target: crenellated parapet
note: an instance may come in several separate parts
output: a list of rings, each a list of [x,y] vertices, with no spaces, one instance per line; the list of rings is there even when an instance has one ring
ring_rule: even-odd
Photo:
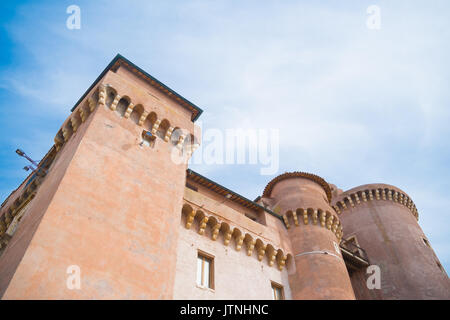
[[[224,246],[233,246],[236,251],[244,250],[249,257],[255,255],[259,262],[265,259],[270,267],[276,264],[280,272],[284,268],[286,262],[292,260],[292,255],[279,248],[265,239],[262,239],[253,233],[247,232],[242,228],[237,226],[233,226],[230,222],[222,220],[221,218],[191,204],[185,203],[182,210],[182,220],[186,229],[192,229],[195,224],[198,235],[208,235],[212,241],[216,241],[221,234]]]
[[[301,227],[309,225],[323,227],[333,232],[340,243],[343,234],[342,225],[339,219],[334,215],[328,211],[320,209],[307,208],[307,209],[302,208],[298,208],[295,210],[289,210],[283,215],[283,219],[285,224],[288,229],[293,225],[297,227]]]
[[[25,208],[35,196],[40,186],[44,181],[48,171],[54,160],[57,151],[52,147],[39,163],[38,168],[31,173],[22,183],[18,188],[9,195],[1,205],[0,210],[0,249],[7,244],[8,239],[3,239],[3,236],[8,235],[11,237],[20,221]]]
[[[198,138],[187,130],[182,128],[171,120],[166,118],[162,118],[154,111],[138,102],[133,102],[131,97],[126,92],[122,92],[110,85],[106,85],[106,91],[105,96],[107,97],[105,101],[105,106],[116,113],[121,117],[129,120],[133,122],[138,126],[143,128],[142,135],[142,139],[150,143],[158,138],[163,142],[169,143],[185,153],[188,159],[192,154],[200,145]]]
[[[105,85],[100,84],[83,103],[78,106],[65,121],[55,136],[54,141],[55,148],[57,152],[62,148],[77,131],[82,124],[86,122],[87,118],[93,113],[97,106],[105,104],[106,89]]]
[[[39,185],[43,182],[43,177],[38,176],[35,174],[31,177],[30,177],[26,185],[19,196],[10,204],[2,207],[0,213],[0,239],[6,234],[12,235],[13,231],[11,231],[18,223],[18,219],[21,218],[21,212],[27,205],[35,196]],[[2,246],[7,244],[7,240],[0,243],[0,250]]]
[[[134,104],[129,94],[120,91],[109,84],[100,84],[82,104],[75,108],[70,117],[66,120],[54,139],[57,152],[64,145],[97,107],[103,107],[118,114],[122,118],[134,122],[137,126],[142,127],[141,139],[151,146],[158,137],[161,142],[169,143],[184,153],[188,159],[199,146],[199,140],[191,133],[187,130],[181,128],[168,119],[164,118],[159,118],[157,112],[153,111],[139,103]]]
[[[347,209],[352,208],[363,203],[373,201],[390,201],[406,206],[411,212],[418,221],[418,211],[415,205],[409,196],[397,189],[388,186],[378,187],[369,187],[362,190],[357,190],[343,193],[334,202],[333,207],[337,214],[340,214]]]

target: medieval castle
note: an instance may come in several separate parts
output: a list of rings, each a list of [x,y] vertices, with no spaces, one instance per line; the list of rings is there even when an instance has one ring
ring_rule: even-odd
[[[418,223],[419,214],[411,198],[402,190],[387,184],[367,184],[343,192],[317,175],[301,172],[286,172],[269,181],[259,198],[253,201],[187,168],[187,161],[173,162],[175,153],[187,160],[201,143],[195,123],[202,110],[123,57],[118,54],[78,101],[56,135],[53,145],[34,172],[2,203],[0,211],[0,296],[4,299],[450,299],[450,281]]]

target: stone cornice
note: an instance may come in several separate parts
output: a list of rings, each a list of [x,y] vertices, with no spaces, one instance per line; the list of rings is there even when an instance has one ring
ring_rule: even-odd
[[[74,110],[58,132],[54,139],[56,150],[59,151],[63,146],[94,111],[98,107],[105,107],[112,111],[118,111],[117,108],[120,101],[126,101],[126,108],[121,116],[122,118],[127,119],[136,118],[136,125],[141,127],[150,133],[154,138],[159,137],[164,142],[169,142],[173,143],[174,147],[178,148],[186,158],[186,162],[199,145],[197,137],[190,133],[185,129],[171,126],[171,122],[167,119],[160,119],[156,113],[147,111],[145,107],[140,104],[134,105],[131,97],[124,92],[120,92],[109,84],[100,83],[98,88],[94,89],[90,96]],[[108,94],[112,100],[108,103],[106,102]],[[185,139],[188,135],[190,139]]]
[[[418,212],[416,207],[412,200],[405,194],[395,188],[385,185],[387,186],[379,187],[364,186],[359,190],[350,190],[350,192],[340,195],[332,207],[339,214],[351,207],[354,207],[364,202],[373,201],[392,201],[401,204],[405,206],[410,210],[414,217],[418,220]]]
[[[327,196],[328,202],[332,202],[331,201],[332,196],[330,187],[328,183],[322,178],[316,175],[310,173],[302,172],[287,172],[280,175],[271,180],[266,186],[263,193],[263,197],[270,197],[273,189],[276,184],[281,181],[286,179],[299,177],[307,179],[315,182],[321,186],[325,191]]]
[[[295,226],[308,225],[314,225],[326,228],[334,233],[339,243],[343,234],[342,225],[339,219],[334,215],[328,211],[325,211],[321,209],[316,209],[310,208],[306,209],[302,208],[298,208],[295,210],[288,210],[283,216],[284,221],[287,228],[289,229],[292,222]]]
[[[223,237],[223,245],[228,246],[232,241],[236,251],[240,251],[245,246],[247,256],[252,256],[255,250],[257,258],[261,262],[265,257],[270,267],[276,263],[280,272],[285,265],[288,258],[292,258],[292,255],[272,244],[268,241],[252,233],[248,232],[242,227],[235,226],[206,210],[198,207],[192,203],[185,202],[183,208],[181,217],[182,217],[186,229],[190,229],[194,223],[197,225],[197,233],[201,235],[205,235],[208,228],[212,241],[216,241],[220,233]]]

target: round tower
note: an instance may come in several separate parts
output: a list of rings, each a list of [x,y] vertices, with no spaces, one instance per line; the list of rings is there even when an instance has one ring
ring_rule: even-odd
[[[360,299],[450,299],[450,285],[449,280],[442,266],[418,223],[418,212],[410,197],[400,189],[386,184],[368,184],[351,189],[339,195],[334,202],[334,207],[338,213],[344,227],[343,243],[345,247],[345,240],[355,242],[366,251],[371,265],[378,265],[380,272],[380,289],[375,288],[369,289],[367,285],[368,274],[363,270],[350,274],[356,297]]]
[[[273,211],[277,212],[283,216],[292,245],[295,267],[295,272],[289,276],[289,280],[293,299],[355,299],[349,276],[339,249],[339,244],[342,233],[342,226],[336,214],[330,205],[331,197],[331,191],[329,185],[321,178],[312,174],[300,172],[284,173],[270,181],[264,191],[262,201],[271,206]]]

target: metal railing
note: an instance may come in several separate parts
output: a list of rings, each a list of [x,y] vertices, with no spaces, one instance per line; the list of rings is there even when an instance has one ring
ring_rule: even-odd
[[[354,241],[348,240],[343,239],[340,244],[341,249],[343,249],[355,256],[369,263],[369,259],[367,254],[365,250],[356,244]]]

